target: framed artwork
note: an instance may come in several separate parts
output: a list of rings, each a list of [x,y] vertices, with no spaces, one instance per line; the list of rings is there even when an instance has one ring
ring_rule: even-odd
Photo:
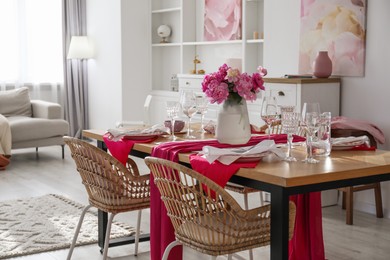
[[[366,13],[366,6],[367,0],[301,0],[301,24],[300,41],[299,74],[312,74],[313,63],[319,51],[328,51],[328,54],[332,61],[333,67],[332,75],[345,76],[364,76],[365,57]]]
[[[242,16],[241,5],[241,0],[205,0],[204,25],[204,41],[213,41],[232,40],[241,39],[241,20]]]

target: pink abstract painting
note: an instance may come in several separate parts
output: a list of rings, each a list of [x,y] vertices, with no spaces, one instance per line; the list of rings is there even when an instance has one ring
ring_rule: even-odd
[[[333,63],[333,70],[332,75],[343,76],[364,76],[365,52],[365,41],[366,29],[365,24],[366,4],[366,0],[301,0],[301,23],[300,44],[299,73],[304,74],[311,74],[313,70],[313,63],[319,51],[327,51]]]
[[[204,27],[204,41],[213,41],[232,40],[241,39],[241,0],[205,0]]]

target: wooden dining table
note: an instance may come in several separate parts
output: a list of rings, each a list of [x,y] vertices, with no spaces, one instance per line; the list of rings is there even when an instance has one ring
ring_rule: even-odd
[[[293,195],[357,185],[371,183],[386,181],[390,180],[390,151],[377,150],[373,151],[332,151],[329,157],[318,157],[320,162],[316,164],[310,164],[299,162],[305,155],[304,148],[298,148],[293,150],[293,155],[298,158],[298,162],[291,162],[279,160],[264,160],[254,168],[242,168],[229,180],[230,182],[250,187],[270,193],[271,201],[271,231],[270,254],[272,260],[287,260],[289,256],[289,196]],[[162,142],[167,138],[162,137],[151,143],[136,143],[133,147],[131,154],[142,158],[151,154],[153,148],[158,142]],[[97,146],[106,151],[106,148],[102,137],[105,131],[101,130],[84,130],[82,136],[97,140]],[[179,154],[179,162],[183,164],[189,165],[189,153]],[[104,247],[104,230],[99,231],[99,235],[100,247]],[[104,215],[102,212],[99,216],[99,223],[103,221]],[[202,136],[202,138],[214,138],[210,135]],[[99,228],[103,229],[103,225]]]

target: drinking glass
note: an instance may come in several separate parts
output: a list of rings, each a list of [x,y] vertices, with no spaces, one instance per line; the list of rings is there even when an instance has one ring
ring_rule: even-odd
[[[204,133],[205,132],[204,127],[204,116],[207,112],[208,108],[208,101],[206,97],[204,96],[199,95],[197,96],[196,97],[196,101],[197,113],[201,115],[201,127],[199,131],[200,133]]]
[[[313,158],[312,148],[313,138],[317,131],[319,131],[321,118],[320,117],[320,108],[319,103],[304,103],[302,111],[302,115],[301,126],[305,128],[306,132],[307,140],[307,158],[303,161],[307,163],[318,163],[319,161]]]
[[[171,121],[171,130],[170,128],[171,135],[170,140],[174,141],[176,140],[176,136],[174,134],[174,129],[175,121],[178,116],[178,115],[180,108],[180,103],[176,101],[167,101],[166,104],[166,108],[167,114],[169,118]]]
[[[265,96],[263,99],[261,110],[261,117],[263,121],[267,124],[268,130],[268,139],[270,139],[271,129],[272,124],[278,120],[279,118],[277,102],[276,97],[272,96]]]
[[[292,147],[293,134],[296,134],[299,124],[301,115],[299,113],[293,112],[282,112],[281,115],[281,120],[282,128],[283,132],[287,134],[287,145],[288,143],[287,157],[283,160],[290,161],[297,161],[295,157],[293,157],[291,153]]]
[[[196,98],[194,92],[192,91],[183,91],[181,94],[180,98],[180,102],[182,109],[183,113],[188,117],[188,124],[187,133],[185,137],[187,139],[192,139],[196,137],[192,135],[191,135],[190,131],[191,127],[191,119],[193,115],[197,112],[196,102]]]

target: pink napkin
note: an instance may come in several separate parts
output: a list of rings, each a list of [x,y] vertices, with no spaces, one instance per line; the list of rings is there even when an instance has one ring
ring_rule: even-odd
[[[159,260],[161,259],[165,249],[171,242],[175,240],[174,230],[171,222],[167,214],[166,209],[160,198],[160,194],[153,180],[152,174],[150,183],[151,189],[150,218],[150,230],[151,260]],[[153,150],[151,156],[178,162],[178,154],[180,153],[193,152],[202,150],[203,146],[207,145],[220,148],[237,147],[241,147],[244,145],[236,145],[222,144],[214,139],[209,140],[174,142],[169,142],[158,145]],[[182,259],[182,248],[177,246],[173,248],[169,256],[169,260],[178,260]],[[246,145],[247,146],[256,144],[268,138],[268,136],[252,136]],[[271,135],[271,137],[276,143],[287,143],[287,138],[286,134]],[[305,138],[298,136],[294,136],[294,141],[297,142],[304,141]]]
[[[127,160],[128,160],[128,156],[135,142],[136,143],[148,143],[153,141],[158,137],[156,136],[152,137],[154,138],[139,140],[135,140],[127,139],[130,137],[124,138],[119,139],[121,140],[115,141],[111,140],[111,136],[110,133],[107,133],[103,135],[103,139],[108,149],[112,155],[114,157],[118,160],[124,165],[126,166]]]
[[[241,168],[254,168],[258,164],[259,160],[254,162],[235,162],[229,165],[225,165],[221,163],[217,160],[210,164],[206,159],[198,155],[192,154],[190,157],[190,161],[191,167],[195,170],[213,181],[222,187],[224,187],[230,178]],[[215,197],[214,193],[215,192],[211,191],[212,196]]]

